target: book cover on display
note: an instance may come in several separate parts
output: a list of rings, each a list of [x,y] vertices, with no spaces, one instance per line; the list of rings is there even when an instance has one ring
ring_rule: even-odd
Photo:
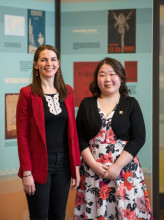
[[[45,11],[35,10],[28,9],[28,52],[31,53],[35,53],[36,49],[41,45],[44,45],[45,43]]]

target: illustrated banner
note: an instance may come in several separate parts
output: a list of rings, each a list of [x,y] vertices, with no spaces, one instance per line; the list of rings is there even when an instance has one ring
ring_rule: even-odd
[[[12,139],[16,138],[16,107],[18,99],[19,94],[5,94],[5,139]]]

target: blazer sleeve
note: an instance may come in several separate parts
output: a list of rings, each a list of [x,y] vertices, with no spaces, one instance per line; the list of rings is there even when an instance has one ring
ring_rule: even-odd
[[[75,109],[74,100],[73,91],[71,87],[69,86],[70,93],[72,105],[72,112],[73,116],[72,119],[73,117],[74,132],[74,139],[75,147],[75,151],[76,165],[81,165],[80,152],[79,148],[79,144],[77,130],[76,126],[75,113]]]
[[[76,120],[77,130],[79,142],[80,148],[80,152],[81,152],[88,147],[89,147],[89,140],[87,139],[86,132],[85,123],[86,125],[85,121],[87,121],[83,118],[85,118],[85,102],[83,99],[82,102],[80,104],[77,114]]]
[[[30,98],[24,91],[24,89],[21,89],[20,92],[17,105],[16,114],[16,121],[17,135],[18,153],[20,164],[20,171],[31,170],[32,170],[32,168],[30,156],[29,137],[30,121]]]
[[[137,100],[135,99],[134,98],[134,103],[130,116],[130,139],[126,146],[125,146],[124,150],[125,150],[130,153],[133,157],[135,157],[143,145],[144,145],[145,141],[146,133],[145,129],[145,125],[143,115],[141,109]]]

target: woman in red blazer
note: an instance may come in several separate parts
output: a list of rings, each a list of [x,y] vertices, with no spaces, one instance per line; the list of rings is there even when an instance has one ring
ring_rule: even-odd
[[[20,163],[20,166],[18,174],[22,179],[24,191],[25,191],[28,203],[30,215],[30,220],[44,220],[51,219],[64,220],[65,218],[65,212],[71,178],[72,176],[72,181],[71,188],[74,189],[79,185],[79,165],[81,164],[75,120],[74,104],[72,88],[64,83],[60,67],[59,54],[55,47],[48,45],[42,45],[35,51],[33,66],[33,75],[32,84],[21,89],[17,106],[17,131],[18,151]]]

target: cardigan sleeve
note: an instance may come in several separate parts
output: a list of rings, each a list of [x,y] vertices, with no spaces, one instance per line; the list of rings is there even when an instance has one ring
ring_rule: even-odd
[[[88,147],[89,147],[89,140],[87,139],[85,125],[85,119],[84,121],[85,113],[85,104],[83,99],[82,102],[81,102],[77,113],[76,122],[78,136],[80,148],[80,152],[81,152]]]
[[[146,132],[145,129],[145,125],[142,112],[138,102],[136,99],[132,99],[134,100],[134,105],[131,112],[130,117],[130,130],[129,128],[130,135],[130,139],[124,149],[125,150],[130,153],[133,157],[135,157],[143,145],[144,145],[145,141]]]

